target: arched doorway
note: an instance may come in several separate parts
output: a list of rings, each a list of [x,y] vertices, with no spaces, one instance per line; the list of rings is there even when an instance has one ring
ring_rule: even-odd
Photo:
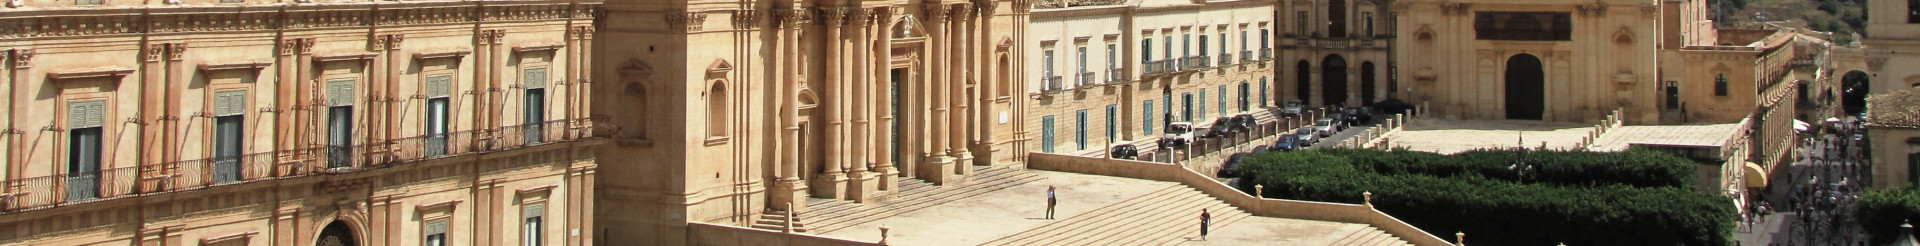
[[[1507,119],[1518,119],[1541,120],[1544,108],[1544,74],[1541,61],[1535,56],[1528,54],[1519,54],[1511,57],[1506,64],[1505,78],[1506,112]]]
[[[1372,106],[1375,101],[1377,96],[1375,92],[1376,88],[1375,82],[1376,84],[1375,68],[1374,64],[1370,62],[1362,62],[1360,69],[1360,77],[1361,89],[1360,93],[1361,99],[1361,105],[1366,106]]]
[[[350,228],[342,221],[335,221],[330,223],[321,230],[320,235],[314,245],[319,246],[353,246],[357,245],[357,240],[354,236]]]
[[[1842,83],[1842,101],[1843,111],[1848,115],[1859,115],[1864,112],[1866,104],[1866,97],[1870,91],[1870,76],[1864,72],[1855,70],[1847,73],[1843,76]]]
[[[1297,81],[1296,85],[1296,100],[1299,100],[1302,104],[1310,103],[1311,99],[1310,64],[1304,60],[1300,60],[1296,66],[1296,77]]]
[[[1323,105],[1333,106],[1336,105],[1344,105],[1348,94],[1347,82],[1346,65],[1344,59],[1338,55],[1329,55],[1323,60],[1322,71],[1322,84]]]

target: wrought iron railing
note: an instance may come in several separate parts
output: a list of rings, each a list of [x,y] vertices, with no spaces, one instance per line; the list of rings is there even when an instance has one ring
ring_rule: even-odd
[[[1107,72],[1107,76],[1105,81],[1108,83],[1117,83],[1129,81],[1128,76],[1124,69],[1114,68],[1116,69],[1109,69]]]
[[[411,164],[421,161],[479,152],[498,151],[547,144],[613,136],[620,129],[603,120],[593,119],[566,119],[503,127],[434,134],[365,143],[351,146],[322,146],[169,162],[92,171],[23,178],[5,181],[4,193],[0,193],[0,213],[10,213],[143,195],[203,189],[209,187],[332,173],[344,173]]]
[[[1048,91],[1058,91],[1064,88],[1062,76],[1046,76],[1043,80],[1043,90]]]
[[[1077,78],[1077,82],[1076,87],[1085,86],[1096,85],[1099,81],[1096,76],[1096,72],[1081,72]]]
[[[1260,60],[1273,60],[1273,54],[1272,56],[1274,49],[1272,48],[1265,48],[1260,50]]]
[[[1204,68],[1211,67],[1210,62],[1210,57],[1203,55],[1199,56],[1195,56],[1183,58],[1182,65],[1183,69],[1199,69]]]
[[[1234,63],[1232,57],[1231,53],[1222,53],[1217,57],[1218,61],[1217,66],[1226,66],[1230,65]]]
[[[1254,51],[1250,50],[1240,51],[1241,63],[1249,63],[1257,60],[1254,55]]]

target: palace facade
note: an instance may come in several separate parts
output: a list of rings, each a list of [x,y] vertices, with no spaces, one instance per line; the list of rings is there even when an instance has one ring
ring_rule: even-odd
[[[592,120],[587,110],[591,98],[588,61],[598,1],[450,2],[195,0],[141,1],[99,0],[8,1],[0,13],[0,83],[6,90],[0,116],[4,192],[0,194],[0,244],[35,245],[591,245],[596,150],[615,129]]]
[[[1022,132],[1024,102],[1011,92],[1026,87],[1026,41],[1028,10],[1026,1],[887,0],[883,1],[632,1],[608,2],[594,57],[593,113],[624,129],[598,150],[602,174],[617,179],[599,179],[597,225],[606,240],[639,244],[684,244],[687,221],[745,225],[766,212],[806,212],[810,197],[868,203],[895,196],[901,181],[914,179],[939,184],[963,184],[977,168],[1006,166],[1020,161],[1030,134]]]

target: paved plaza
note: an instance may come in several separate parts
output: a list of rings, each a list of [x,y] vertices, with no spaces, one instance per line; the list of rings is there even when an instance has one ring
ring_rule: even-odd
[[[1429,118],[1418,118],[1410,121],[1403,131],[1389,138],[1392,147],[1404,147],[1412,150],[1448,154],[1458,153],[1473,149],[1514,147],[1523,143],[1527,147],[1540,147],[1543,143],[1549,148],[1575,148],[1591,128],[1593,124],[1506,120],[1452,120]]]

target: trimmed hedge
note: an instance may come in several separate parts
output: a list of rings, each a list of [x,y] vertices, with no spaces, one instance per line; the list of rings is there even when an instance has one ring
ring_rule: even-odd
[[[1731,245],[1737,215],[1730,198],[1688,189],[1686,185],[1667,183],[1683,176],[1690,181],[1693,170],[1680,170],[1690,175],[1673,175],[1676,164],[1640,153],[1609,154],[1605,153],[1537,153],[1537,160],[1569,160],[1573,158],[1595,158],[1600,160],[1549,168],[1538,183],[1521,183],[1495,174],[1505,173],[1505,163],[1494,169],[1491,164],[1474,164],[1494,160],[1485,154],[1445,155],[1369,150],[1332,150],[1320,151],[1273,152],[1250,157],[1243,163],[1240,189],[1251,192],[1254,183],[1266,186],[1264,197],[1346,203],[1363,203],[1362,190],[1374,193],[1374,207],[1435,235],[1450,235],[1456,232],[1468,233],[1475,245],[1716,245]],[[1596,175],[1614,179],[1582,182],[1570,174],[1606,172],[1619,169],[1593,166],[1611,162],[1632,162],[1638,159],[1656,163],[1628,163],[1630,175]]]
[[[1346,158],[1376,173],[1389,174],[1420,174],[1447,177],[1463,175],[1470,173],[1492,179],[1519,181],[1517,174],[1509,169],[1514,163],[1513,159],[1517,153],[1526,157],[1536,168],[1527,181],[1563,185],[1600,186],[1618,184],[1640,187],[1689,187],[1697,179],[1697,164],[1691,160],[1655,151],[1636,150],[1614,153],[1579,151],[1517,151],[1501,149],[1488,149],[1468,151],[1449,156],[1433,153],[1402,150],[1385,151],[1361,149],[1326,149],[1319,152]]]
[[[1853,215],[1871,236],[1871,245],[1887,245],[1896,240],[1900,233],[1899,225],[1903,223],[1920,223],[1920,191],[1910,187],[1899,187],[1895,188],[1870,190],[1863,193],[1853,204],[1855,211]]]

